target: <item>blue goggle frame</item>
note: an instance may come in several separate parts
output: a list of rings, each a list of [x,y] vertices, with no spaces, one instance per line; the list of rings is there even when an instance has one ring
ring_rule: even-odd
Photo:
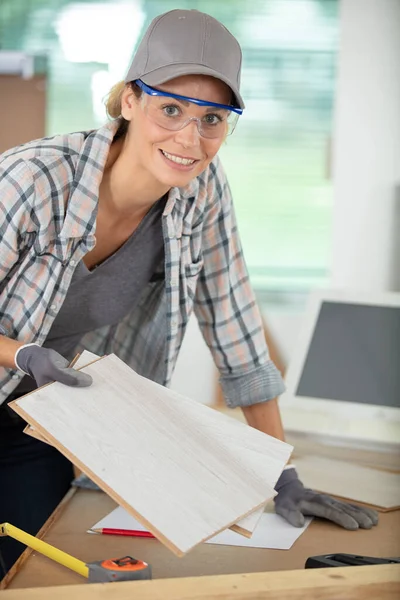
[[[151,87],[144,83],[142,80],[138,79],[133,82],[143,91],[147,94],[151,96],[159,96],[173,98],[179,100],[190,102],[200,106],[209,106],[227,110],[235,113],[242,116],[243,109],[229,105],[221,104],[184,96],[162,91]]]

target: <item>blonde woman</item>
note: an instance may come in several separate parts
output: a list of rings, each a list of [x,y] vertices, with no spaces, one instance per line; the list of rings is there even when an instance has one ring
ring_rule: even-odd
[[[8,408],[8,402],[52,380],[75,386],[91,385],[90,377],[67,367],[75,352],[86,348],[98,354],[114,352],[142,375],[168,386],[190,315],[194,309],[203,334],[219,370],[226,403],[231,407],[241,406],[249,424],[269,434],[284,439],[276,398],[285,389],[279,372],[269,358],[261,322],[243,259],[229,187],[217,154],[226,136],[232,134],[245,105],[240,93],[241,50],[237,41],[220,22],[196,10],[173,10],[154,19],[139,46],[125,81],[112,89],[107,107],[112,120],[99,130],[48,137],[11,149],[0,157],[0,373],[0,481],[7,494],[0,494],[0,521],[9,521],[34,534],[64,495],[73,477],[70,463],[54,449],[21,433],[25,423]],[[370,527],[377,522],[375,513],[332,500],[303,488],[294,468],[286,469],[277,485],[276,510],[294,525],[301,525],[307,513],[329,518],[347,528]],[[18,543],[4,539],[0,546],[4,571],[12,565],[20,550]]]

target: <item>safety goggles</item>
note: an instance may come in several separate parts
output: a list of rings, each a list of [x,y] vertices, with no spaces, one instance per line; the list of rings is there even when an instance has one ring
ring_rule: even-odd
[[[134,82],[144,93],[142,97],[142,107],[147,117],[162,128],[172,131],[178,131],[187,126],[190,122],[195,121],[199,132],[202,137],[212,139],[222,138],[232,133],[243,110],[239,108],[227,105],[209,102],[189,97],[169,93],[150,87],[140,80]],[[192,104],[206,108],[204,115],[200,117],[192,115]]]

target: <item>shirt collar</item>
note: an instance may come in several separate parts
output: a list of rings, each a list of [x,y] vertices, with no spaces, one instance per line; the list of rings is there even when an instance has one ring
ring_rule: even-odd
[[[60,238],[68,238],[83,237],[94,232],[97,213],[99,189],[110,147],[119,124],[116,120],[108,123],[99,129],[88,133],[82,145],[76,166],[74,179],[72,185],[72,190],[69,197],[66,217],[60,234]]]

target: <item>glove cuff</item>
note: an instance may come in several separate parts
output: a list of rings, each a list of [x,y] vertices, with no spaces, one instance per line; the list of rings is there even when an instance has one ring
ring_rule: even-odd
[[[26,375],[31,376],[33,376],[26,369],[22,368],[18,361],[19,353],[24,349],[32,346],[36,346],[40,347],[40,345],[36,343],[28,343],[18,348],[14,356],[14,360],[16,367]]]

